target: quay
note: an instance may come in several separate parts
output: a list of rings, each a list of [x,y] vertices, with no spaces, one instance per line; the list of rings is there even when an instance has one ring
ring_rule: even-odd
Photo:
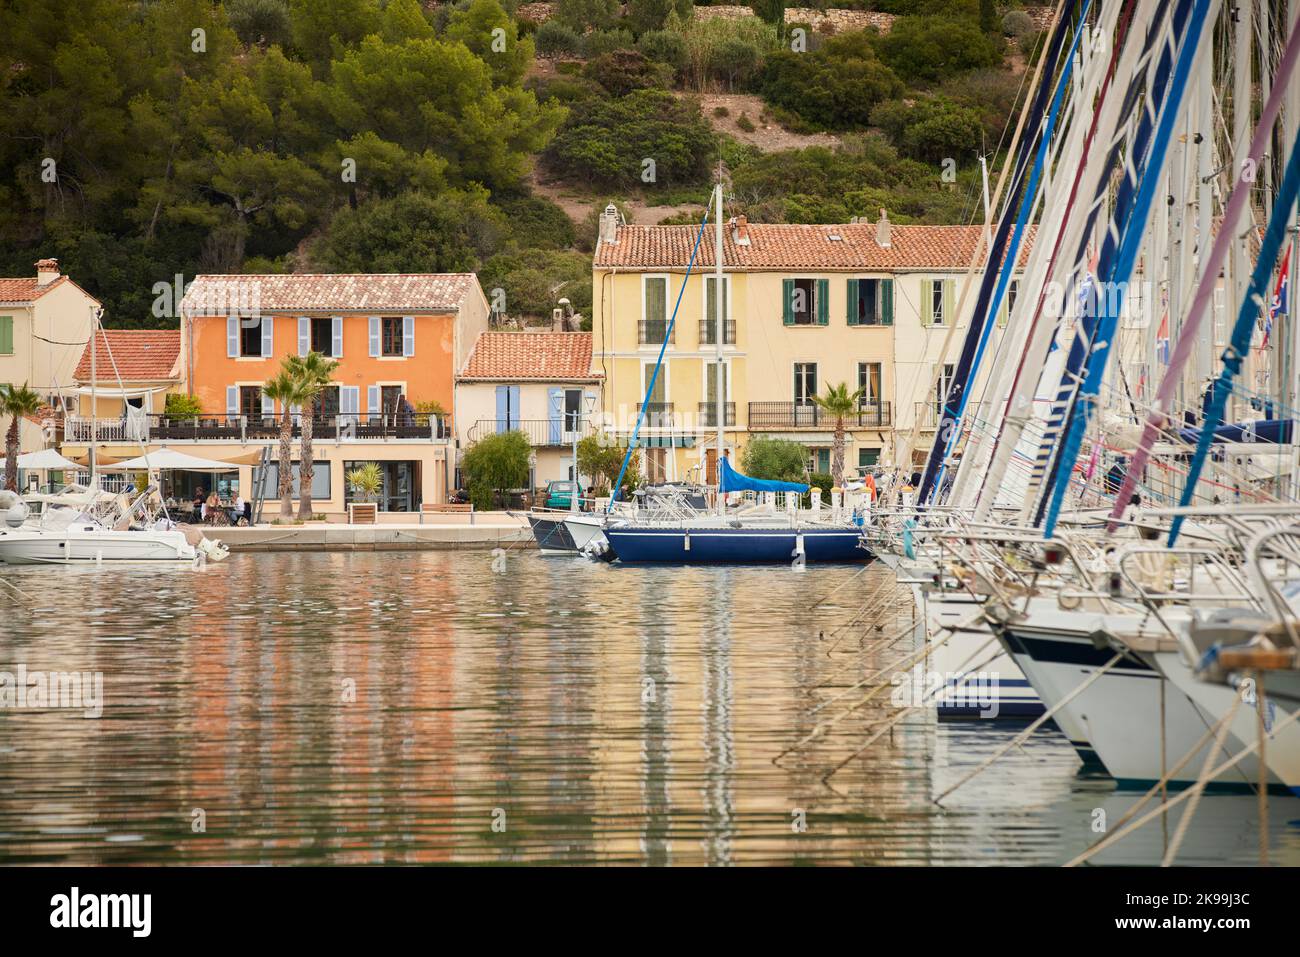
[[[534,548],[536,543],[524,517],[502,512],[477,515],[474,523],[447,521],[416,523],[353,524],[312,520],[295,526],[263,523],[250,527],[202,528],[206,537],[220,540],[234,552],[315,551],[462,550],[489,550],[495,548]]]

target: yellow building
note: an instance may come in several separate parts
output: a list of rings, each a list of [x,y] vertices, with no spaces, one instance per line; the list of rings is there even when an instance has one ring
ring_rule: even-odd
[[[846,472],[894,462],[914,424],[925,427],[941,362],[948,329],[957,322],[948,357],[956,354],[975,299],[972,291],[960,318],[955,315],[959,289],[980,238],[981,226],[894,226],[883,212],[879,221],[832,225],[748,224],[743,216],[725,223],[723,249],[725,447],[738,452],[752,435],[791,439],[808,446],[810,470],[829,473],[835,423],[811,401],[839,382],[864,391],[857,412],[847,421]],[[629,435],[644,411],[641,433],[648,479],[714,481],[716,346],[714,233],[710,226],[701,239],[690,278],[683,284],[699,227],[625,225],[611,206],[602,215],[593,268],[593,370],[604,376],[603,406],[607,423],[621,436]],[[666,334],[665,365],[651,387],[651,378]]]

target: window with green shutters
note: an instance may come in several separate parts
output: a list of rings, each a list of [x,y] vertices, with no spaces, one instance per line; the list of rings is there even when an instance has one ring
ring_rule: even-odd
[[[783,280],[783,324],[788,325],[828,325],[829,315],[829,279],[796,278]]]
[[[14,355],[14,338],[13,331],[14,321],[13,316],[0,316],[0,355]]]
[[[889,279],[863,278],[847,280],[846,289],[847,324],[851,326],[884,325],[893,325],[893,281]]]
[[[955,280],[931,279],[922,279],[921,318],[923,325],[943,326],[952,323],[955,311]]]

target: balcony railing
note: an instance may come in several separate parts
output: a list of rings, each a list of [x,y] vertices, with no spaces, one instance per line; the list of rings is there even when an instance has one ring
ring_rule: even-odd
[[[664,344],[666,334],[667,340],[670,344],[675,341],[675,325],[670,336],[669,334],[669,322],[660,320],[643,320],[638,322],[639,343],[643,345],[651,344],[656,345]]]
[[[699,340],[701,345],[716,345],[716,333],[717,325],[716,320],[699,320]],[[723,325],[724,344],[736,344],[736,322],[732,320],[724,320]]]
[[[279,440],[282,416],[208,415],[185,417],[152,414],[137,418],[92,419],[69,416],[65,421],[64,442],[115,442],[236,441],[241,443]],[[425,413],[331,413],[312,416],[312,437],[322,440],[431,440],[448,439],[452,433],[449,417]],[[292,414],[292,438],[301,437],[302,414]]]
[[[813,428],[820,429],[834,429],[836,424],[836,417],[827,413],[813,402],[750,402],[748,408],[748,428],[752,430]],[[860,404],[857,411],[845,417],[845,426],[852,429],[861,428],[892,428],[892,403],[881,401],[867,401]]]
[[[512,420],[504,419],[479,419],[471,426],[466,435],[467,442],[472,443],[486,436],[511,431],[522,431],[528,438],[530,445],[537,447],[561,447],[571,445],[575,437],[572,422],[546,419]],[[580,439],[593,433],[594,427],[589,420],[578,425],[576,438]]]
[[[699,426],[717,428],[717,407],[715,402],[699,403]],[[724,425],[729,427],[736,425],[736,406],[734,402],[724,402]]]
[[[668,428],[674,426],[673,403],[668,402],[642,404],[638,402],[637,409],[639,414],[644,408],[645,414],[643,422],[645,427],[654,428]]]

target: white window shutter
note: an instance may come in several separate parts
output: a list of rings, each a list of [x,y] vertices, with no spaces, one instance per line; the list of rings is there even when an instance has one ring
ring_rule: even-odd
[[[261,321],[261,353],[263,358],[270,358],[273,354],[273,321],[272,317],[264,316]]]
[[[381,388],[377,385],[372,385],[367,387],[367,410],[369,414],[378,414],[381,410],[380,406]]]
[[[299,317],[298,321],[297,340],[297,348],[299,356],[306,356],[310,350],[310,319],[307,317]]]
[[[403,355],[407,357],[414,356],[415,347],[414,342],[414,316],[403,316]]]
[[[227,386],[226,391],[226,413],[228,417],[233,417],[239,414],[239,407],[238,403],[239,395],[237,386]]]
[[[263,393],[261,400],[262,416],[269,418],[273,417],[275,412],[274,405],[274,400]]]
[[[380,317],[372,315],[369,319],[369,357],[379,357],[380,353]]]
[[[343,323],[343,318],[339,316],[332,317],[331,354],[333,358],[342,358],[343,354],[343,339],[342,335]]]
[[[359,408],[359,386],[341,386],[340,391],[340,415],[348,417],[354,425],[357,421],[357,415]]]
[[[239,317],[230,315],[227,319],[227,357],[238,357],[239,353],[240,338]]]

